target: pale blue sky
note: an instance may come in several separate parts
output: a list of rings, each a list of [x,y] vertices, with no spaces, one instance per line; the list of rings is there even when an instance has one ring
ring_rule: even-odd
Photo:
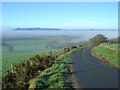
[[[82,28],[89,29],[93,28],[95,29],[97,28],[102,29],[117,29],[118,19],[118,6],[117,2],[101,2],[103,3],[95,2],[74,2],[76,3],[70,2],[60,2],[56,3],[52,2],[18,2],[6,2],[2,3],[2,12],[3,18],[2,16],[3,22],[3,26],[20,27],[43,27],[68,28]]]

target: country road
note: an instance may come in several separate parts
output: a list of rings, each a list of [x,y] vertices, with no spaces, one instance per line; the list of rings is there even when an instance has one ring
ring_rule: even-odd
[[[73,67],[73,74],[77,81],[78,86],[81,88],[118,88],[118,70],[107,64],[102,63],[102,62],[93,56],[92,55],[90,52],[89,48],[83,48],[85,49],[81,49],[75,52],[72,59]]]

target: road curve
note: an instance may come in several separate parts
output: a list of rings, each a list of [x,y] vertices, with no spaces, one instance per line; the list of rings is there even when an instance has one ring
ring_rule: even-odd
[[[85,49],[81,49],[75,52],[72,58],[73,68],[73,74],[76,79],[78,84],[80,88],[118,88],[118,75],[119,71],[115,68],[111,67],[111,66],[104,63],[103,63],[95,57],[91,55],[89,48],[83,48]]]

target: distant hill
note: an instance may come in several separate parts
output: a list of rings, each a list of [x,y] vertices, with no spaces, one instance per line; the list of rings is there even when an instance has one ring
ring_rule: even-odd
[[[61,30],[63,29],[55,28],[17,28],[15,29],[13,30]]]

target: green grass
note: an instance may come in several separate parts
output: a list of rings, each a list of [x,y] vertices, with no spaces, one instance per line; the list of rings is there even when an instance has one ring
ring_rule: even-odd
[[[115,48],[120,48],[120,44],[111,44],[110,47]]]
[[[22,61],[23,61],[27,60],[33,56],[38,55],[42,55],[49,54],[49,51],[41,51],[43,52],[38,51],[40,52],[35,52],[23,53],[19,54],[21,53],[12,54],[4,55],[2,59],[3,59],[2,62],[2,75],[4,76],[6,74],[7,70],[11,69],[10,68],[10,65],[13,64],[17,64],[21,62]],[[53,49],[52,54],[58,53],[56,52],[60,51],[60,49],[58,50],[54,50]]]
[[[110,49],[99,46],[97,46],[93,48],[92,51],[93,52],[97,54],[99,56],[106,59],[107,60],[113,64],[118,67],[118,65],[119,63],[120,64],[119,62],[118,64],[118,60],[119,60],[118,55],[118,51],[116,50],[110,50]],[[119,56],[120,56],[120,55],[119,54]]]
[[[46,37],[44,38],[33,39],[29,39],[15,40],[5,41],[3,42],[7,44],[5,45],[3,45],[2,48],[3,49],[2,54],[2,75],[5,75],[7,71],[8,70],[10,69],[10,65],[12,64],[16,64],[21,62],[22,61],[27,60],[33,56],[37,54],[40,55],[48,52],[52,50],[52,51],[56,51],[62,48],[67,47],[67,46],[66,42],[67,43],[63,38],[54,38]]]
[[[120,44],[118,43],[110,44],[102,43],[102,45],[104,45],[108,46],[112,48],[116,48],[116,49],[120,48]]]
[[[67,76],[67,71],[68,73],[67,68],[67,64],[63,63],[64,62],[68,63],[71,59],[71,58],[73,51],[69,52],[68,52],[63,55],[64,56],[59,57],[56,61],[60,63],[54,63],[53,66],[43,71],[41,75],[36,78],[32,79],[30,82],[31,87],[35,86],[35,87],[44,89],[53,88],[63,88],[64,87]]]
[[[29,53],[24,53],[18,54],[20,53],[12,54],[7,54],[2,57],[3,61],[2,59],[2,74],[5,75],[8,69],[9,70],[10,69],[10,65],[13,64],[17,64],[21,62],[22,61],[27,60],[33,56],[37,54],[40,54],[40,52],[33,52]]]

